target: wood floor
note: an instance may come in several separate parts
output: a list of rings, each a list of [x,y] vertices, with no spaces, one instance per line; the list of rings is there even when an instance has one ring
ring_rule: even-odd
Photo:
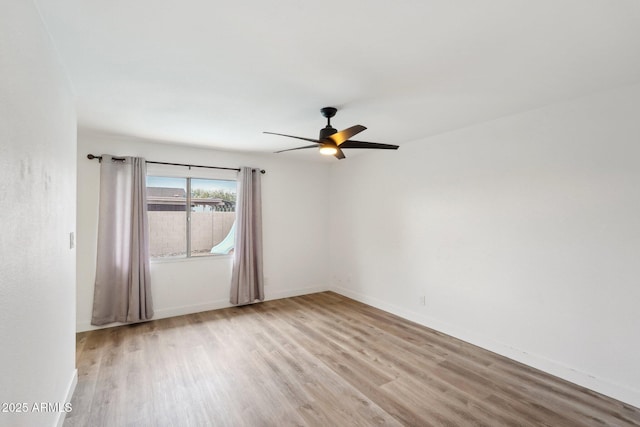
[[[414,426],[640,426],[640,410],[460,341],[333,293],[327,292],[237,308],[233,308],[78,334],[77,347],[78,383],[65,426],[336,426],[406,425]]]

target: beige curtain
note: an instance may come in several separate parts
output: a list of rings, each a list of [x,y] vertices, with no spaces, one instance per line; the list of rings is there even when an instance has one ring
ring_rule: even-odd
[[[253,170],[247,167],[242,167],[239,171],[236,213],[236,231],[230,302],[234,304],[248,304],[259,300],[264,301],[264,289],[262,247],[261,187],[261,174],[259,170]]]
[[[103,155],[101,162],[97,262],[92,319],[92,325],[102,325],[114,322],[129,323],[152,319],[153,311],[150,284],[148,230],[146,193],[146,163],[143,158],[129,157],[115,159],[108,155]]]

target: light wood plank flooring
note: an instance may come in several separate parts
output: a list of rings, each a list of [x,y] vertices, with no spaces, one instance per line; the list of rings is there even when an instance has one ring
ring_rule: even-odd
[[[65,426],[369,426],[373,425],[448,426],[640,426],[640,410],[458,340],[331,292],[327,292],[236,308],[232,308],[77,334],[77,362],[79,380]]]

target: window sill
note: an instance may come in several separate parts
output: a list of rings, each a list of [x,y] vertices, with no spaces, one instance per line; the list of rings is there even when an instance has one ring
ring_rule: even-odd
[[[193,257],[176,257],[156,258],[149,259],[151,264],[159,264],[181,262],[191,262],[205,260],[224,260],[233,258],[233,254],[229,254],[227,255],[216,255]]]

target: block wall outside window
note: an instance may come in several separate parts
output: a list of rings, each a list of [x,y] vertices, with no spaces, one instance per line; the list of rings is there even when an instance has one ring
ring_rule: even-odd
[[[149,227],[150,234],[149,238],[151,258],[192,257],[216,255],[211,250],[224,241],[233,242],[233,236],[228,236],[235,221],[236,181],[222,180],[147,176],[147,195]],[[226,244],[222,253],[230,253],[234,248]]]

